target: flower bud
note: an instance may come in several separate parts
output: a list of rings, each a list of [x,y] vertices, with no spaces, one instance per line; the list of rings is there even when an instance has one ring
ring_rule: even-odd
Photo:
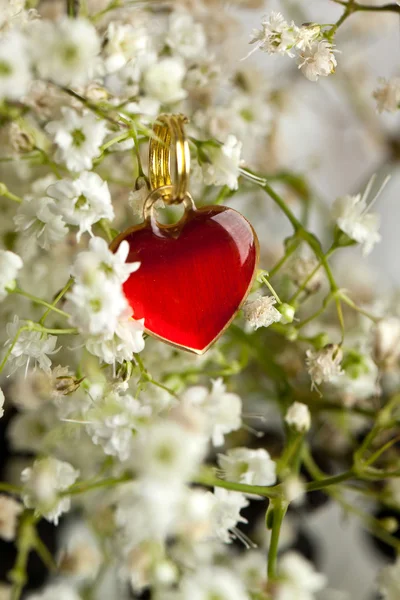
[[[278,306],[278,311],[282,314],[281,323],[286,324],[292,323],[294,318],[295,312],[295,308],[289,304],[285,303],[283,303]]]

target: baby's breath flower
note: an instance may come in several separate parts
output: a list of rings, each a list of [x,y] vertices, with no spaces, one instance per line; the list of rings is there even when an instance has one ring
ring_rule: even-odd
[[[36,331],[25,330],[20,333],[16,342],[13,346],[8,362],[8,364],[11,374],[23,365],[28,370],[29,366],[35,367],[38,366],[46,372],[50,372],[51,360],[48,355],[56,354],[57,350],[55,348],[57,341],[57,337],[53,335],[49,335]],[[14,320],[6,325],[6,330],[8,337],[6,345],[11,344],[15,338],[18,331],[23,325],[16,314]]]
[[[314,43],[310,46],[306,46],[300,53],[299,58],[299,68],[308,80],[315,82],[318,81],[320,76],[327,76],[335,72],[337,61],[334,53],[336,52],[333,45],[326,40],[322,40]]]
[[[206,38],[203,27],[200,23],[196,23],[193,18],[189,13],[181,11],[172,12],[169,19],[169,32],[167,36],[166,41],[170,48],[180,55],[185,59],[198,61],[204,52],[206,45]]]
[[[243,313],[244,317],[254,329],[258,329],[260,327],[267,327],[273,323],[281,321],[282,317],[281,313],[273,306],[276,304],[276,299],[271,296],[260,296],[255,299],[250,301],[247,301],[243,307]]]
[[[206,387],[200,386],[189,387],[182,396],[182,402],[183,406],[198,408],[205,412],[208,427],[214,446],[220,446],[223,444],[225,435],[240,428],[241,426],[241,411],[242,405],[240,397],[235,394],[226,392],[226,388],[221,378],[212,382],[212,389],[210,393]]]
[[[225,480],[230,481],[244,483],[250,485],[268,486],[276,484],[276,464],[271,458],[268,452],[264,449],[251,450],[251,449],[238,447],[228,450],[227,454],[218,454],[218,463],[223,472]]]
[[[95,28],[90,21],[82,18],[70,19],[65,17],[56,22],[45,20],[37,20],[29,29],[29,47],[33,63],[40,76],[44,79],[49,79],[61,85],[78,85],[86,82],[91,75],[100,49],[100,42]]]
[[[313,598],[314,594],[324,588],[326,584],[326,576],[316,572],[313,565],[301,555],[293,550],[284,554],[280,560],[279,565],[279,572],[281,579],[277,586],[277,600],[285,600],[288,598]]]
[[[126,261],[129,255],[129,245],[126,240],[122,241],[116,252],[112,252],[104,239],[99,237],[93,237],[89,242],[88,250],[80,252],[77,256],[71,273],[75,279],[81,283],[88,285],[95,281],[99,274],[103,275],[112,284],[122,284],[127,280],[131,273],[137,271],[140,265],[140,262],[127,263]]]
[[[31,242],[36,242],[38,246],[45,250],[50,250],[56,244],[63,240],[68,233],[68,229],[65,224],[61,215],[57,213],[55,201],[45,197],[30,195],[24,198],[14,218],[14,222],[17,230],[30,238]]]
[[[220,567],[203,567],[193,574],[187,574],[183,579],[181,583],[181,598],[193,600],[209,600],[213,599],[224,600],[248,600],[249,597],[241,580],[230,570]]]
[[[23,267],[23,263],[20,257],[16,254],[10,251],[0,250],[0,302],[7,296],[7,288],[13,288],[15,285],[15,281],[18,271]]]
[[[299,506],[304,502],[306,489],[304,482],[301,478],[295,475],[290,475],[283,483],[284,494],[286,501],[295,505],[295,506]]]
[[[58,162],[64,162],[69,170],[77,172],[92,168],[94,158],[100,154],[100,147],[104,140],[108,132],[107,126],[104,120],[98,119],[93,113],[88,111],[80,115],[74,110],[63,106],[62,111],[63,119],[56,121],[52,121],[48,123],[45,129],[52,137],[57,147],[55,157]]]
[[[5,399],[4,394],[1,388],[0,389],[0,419],[4,414],[4,405]]]
[[[374,182],[375,176],[369,182],[363,195],[359,194],[355,196],[348,195],[337,198],[333,205],[332,214],[340,230],[344,232],[349,238],[361,244],[363,249],[363,254],[368,255],[371,251],[374,245],[382,239],[378,231],[380,222],[379,217],[376,213],[369,213],[370,208],[377,199],[388,182],[389,178],[386,178],[371,201],[367,205],[367,200]]]
[[[105,62],[106,72],[111,73],[117,71],[123,67],[131,60],[134,64],[141,57],[150,51],[150,38],[145,28],[139,25],[133,26],[130,24],[113,21],[109,23],[106,34],[106,42],[104,48],[105,56],[106,54]]]
[[[238,189],[238,183],[240,160],[242,144],[234,135],[229,135],[224,145],[220,146],[207,146],[207,154],[209,161],[202,163],[204,181],[206,185],[212,185],[221,186],[226,185],[231,189]]]
[[[79,475],[79,471],[75,470],[69,463],[50,457],[34,461],[32,467],[24,469],[21,474],[21,480],[24,485],[23,498],[24,503],[27,508],[34,509],[37,514],[43,516],[49,521],[57,525],[60,515],[66,512],[70,509],[71,499],[67,496],[60,496],[59,492],[65,491],[69,487],[75,482]]]
[[[219,488],[214,488],[213,500],[214,498],[214,505],[211,516],[212,526],[214,536],[225,543],[231,543],[236,536],[240,540],[240,534],[236,528],[237,523],[247,523],[246,519],[240,515],[240,511],[250,503],[243,494]]]
[[[78,593],[75,588],[71,586],[66,583],[56,583],[46,586],[42,591],[35,593],[27,595],[27,600],[81,600],[81,597]]]
[[[298,402],[294,402],[289,408],[285,416],[285,422],[292,428],[298,432],[306,433],[310,429],[311,425],[311,415],[308,406],[302,403]]]
[[[133,461],[134,469],[142,479],[152,479],[161,483],[164,482],[172,485],[174,481],[179,483],[189,480],[191,476],[195,475],[205,455],[207,447],[207,439],[201,435],[196,435],[188,428],[175,421],[166,419],[155,423],[146,428],[142,429],[134,442]]]
[[[114,217],[114,212],[108,187],[107,182],[103,181],[97,173],[86,171],[81,173],[77,179],[63,179],[49,186],[47,193],[53,201],[52,205],[53,211],[61,216],[67,224],[80,227],[77,236],[78,242],[83,232],[92,232],[91,227],[101,219],[108,219],[112,220]]]
[[[374,90],[373,96],[376,101],[378,111],[381,113],[385,111],[390,112],[395,112],[398,110],[400,103],[400,77],[393,77],[389,80],[383,79],[380,80],[381,86]]]
[[[374,358],[378,365],[382,368],[388,369],[395,368],[400,357],[400,319],[393,317],[388,317],[388,318],[380,320],[376,326],[374,340]]]
[[[0,495],[0,538],[6,541],[11,541],[15,539],[17,528],[18,515],[23,511],[22,505],[11,497],[1,494]]]
[[[142,405],[129,394],[120,394],[115,390],[105,392],[99,387],[92,386],[89,390],[89,394],[94,402],[85,414],[86,429],[94,444],[101,446],[105,454],[118,457],[122,461],[127,460],[131,454],[133,441],[132,431],[137,431],[140,426],[148,420],[151,414],[151,408]]]
[[[100,358],[106,363],[111,364],[120,363],[131,360],[134,353],[139,353],[144,349],[145,343],[143,336],[144,332],[144,319],[135,319],[133,318],[131,309],[127,308],[118,318],[115,328],[114,333],[112,337],[102,335],[98,336],[90,336],[86,341],[85,345],[89,352]]]
[[[306,362],[312,382],[312,387],[319,385],[324,382],[329,382],[335,377],[342,374],[341,363],[343,357],[343,353],[341,349],[338,345],[330,344],[318,351],[307,350],[306,355]]]
[[[269,54],[286,54],[291,57],[294,56],[292,49],[296,42],[298,28],[293,23],[289,25],[280,12],[272,12],[269,17],[264,17],[261,23],[261,30],[254,29],[250,40],[250,44],[256,44],[254,51],[259,49]]]
[[[174,104],[182,100],[187,96],[187,92],[182,87],[186,72],[186,68],[182,59],[178,57],[165,57],[152,64],[145,70],[143,83],[145,91],[149,96],[156,99],[165,104]]]
[[[31,81],[30,62],[25,39],[19,31],[12,31],[0,39],[0,99],[20,100],[27,92]]]

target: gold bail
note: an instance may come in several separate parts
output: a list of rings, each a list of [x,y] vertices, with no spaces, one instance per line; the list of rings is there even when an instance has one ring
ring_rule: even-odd
[[[169,204],[182,202],[187,194],[190,170],[190,152],[188,142],[183,125],[189,121],[184,115],[162,114],[157,119],[153,127],[154,136],[150,139],[149,152],[149,177],[151,190],[166,189],[160,190],[160,195],[164,202]],[[171,166],[174,172],[174,182],[171,176]]]

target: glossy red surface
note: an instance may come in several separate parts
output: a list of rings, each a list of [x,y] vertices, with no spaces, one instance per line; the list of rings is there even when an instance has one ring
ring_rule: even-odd
[[[200,353],[204,352],[228,324],[246,296],[252,281],[258,259],[258,244],[254,231],[246,219],[233,209],[217,206],[211,206],[187,212],[178,224],[171,226],[159,226],[154,220],[126,231],[112,243],[114,251],[123,239],[129,240],[130,250],[127,262],[140,261],[141,267],[124,283],[124,292],[134,312],[135,319],[144,317],[146,331],[175,345]]]

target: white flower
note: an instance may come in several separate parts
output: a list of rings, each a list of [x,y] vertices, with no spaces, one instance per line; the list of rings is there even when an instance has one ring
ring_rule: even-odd
[[[18,516],[23,510],[22,505],[11,497],[0,493],[0,538],[6,541],[11,541],[15,539],[17,527]]]
[[[363,254],[368,255],[371,251],[374,245],[382,239],[378,232],[380,223],[379,216],[375,213],[367,213],[379,196],[389,180],[389,176],[384,180],[378,191],[367,206],[367,200],[376,176],[373,176],[369,182],[363,195],[359,194],[355,196],[346,196],[337,198],[334,203],[332,209],[332,215],[336,222],[338,227],[353,240],[359,243],[363,246]]]
[[[319,351],[307,350],[306,355],[306,363],[312,382],[312,387],[319,385],[324,382],[329,382],[335,377],[342,374],[341,363],[343,357],[343,353],[340,347],[335,344],[329,344]]]
[[[255,48],[250,54],[259,49],[269,54],[276,53],[282,55],[286,54],[291,57],[295,56],[291,51],[296,42],[298,28],[293,23],[290,25],[286,22],[282,14],[278,12],[272,12],[269,17],[264,17],[261,23],[261,30],[254,29],[250,40],[250,44],[256,44]]]
[[[141,481],[125,485],[120,490],[116,505],[115,521],[121,530],[121,536],[124,543],[128,548],[132,548],[147,540],[156,541],[165,541],[168,534],[173,528],[178,517],[182,499],[182,495],[185,490],[181,485],[161,485],[155,481]]]
[[[143,212],[144,204],[146,200],[149,195],[149,191],[146,184],[144,182],[138,190],[134,190],[129,193],[128,200],[130,206],[135,216],[143,217]]]
[[[283,555],[279,563],[279,572],[283,579],[278,585],[276,600],[313,600],[315,593],[323,589],[326,584],[326,576],[316,572],[312,564],[298,553],[292,551]]]
[[[27,93],[31,79],[29,55],[27,51],[25,38],[17,31],[12,31],[0,39],[0,99],[4,99],[19,100]]]
[[[100,50],[100,42],[95,28],[88,20],[81,18],[72,19],[65,17],[56,22],[45,20],[38,20],[29,28],[30,50],[32,60],[41,78],[51,80],[61,85],[76,85],[86,83],[90,76],[98,54]]]
[[[285,421],[288,425],[294,429],[299,432],[306,432],[310,429],[311,425],[311,415],[308,406],[302,403],[298,402],[294,402],[289,408],[286,413],[285,417]]]
[[[85,345],[89,352],[100,358],[108,364],[120,363],[131,360],[134,353],[139,353],[144,349],[145,343],[143,336],[144,332],[144,319],[135,320],[132,315],[132,311],[129,307],[118,317],[113,336],[109,337],[100,336],[96,337],[92,336],[87,339]]]
[[[382,569],[381,570],[378,576],[378,582],[379,590],[382,595],[383,600],[397,600],[400,596],[400,556],[395,563]]]
[[[61,539],[59,543],[61,550],[59,558],[57,562],[58,569],[61,574],[67,576],[72,576],[80,582],[94,580],[98,573],[102,562],[102,556],[99,548],[99,544],[93,532],[81,521],[75,521],[68,525],[67,529],[61,532]]]
[[[240,515],[240,511],[249,504],[248,500],[243,494],[233,491],[229,491],[222,488],[214,488],[214,500],[215,502],[211,516],[212,520],[212,528],[215,536],[225,543],[231,543],[233,538],[244,539],[242,534],[236,527],[238,522],[247,523],[246,519]]]
[[[182,401],[183,405],[198,407],[204,411],[213,444],[218,447],[223,444],[225,435],[240,428],[241,426],[241,415],[242,403],[240,397],[235,394],[226,392],[226,388],[221,378],[212,382],[212,389],[210,393],[207,388],[200,386],[195,386],[187,389],[182,396]]]
[[[376,362],[382,367],[388,370],[395,367],[400,357],[400,319],[393,317],[389,317],[381,320],[377,323],[374,333],[374,357]]]
[[[0,419],[4,414],[4,405],[5,399],[4,394],[1,388],[0,389]]]
[[[187,92],[182,87],[183,81],[186,73],[186,69],[182,60],[178,57],[166,57],[159,60],[147,68],[144,74],[144,78],[143,82],[145,93],[165,104],[173,104],[183,99],[187,96]]]
[[[76,259],[71,273],[75,279],[82,283],[90,285],[96,278],[99,272],[103,273],[107,280],[111,283],[117,283],[122,284],[129,278],[130,274],[136,271],[140,267],[140,262],[126,263],[129,253],[129,243],[125,240],[121,242],[116,252],[112,252],[104,239],[99,237],[93,237],[89,242],[89,246],[88,250],[80,252]]]
[[[297,29],[296,34],[296,39],[295,44],[296,48],[300,50],[304,50],[311,47],[316,40],[320,37],[321,33],[321,26],[317,24],[309,24],[311,25],[301,27]]]
[[[335,51],[333,45],[325,39],[321,41],[315,42],[310,46],[305,48],[299,55],[299,68],[308,80],[315,82],[318,81],[320,76],[327,76],[335,72],[337,61],[334,53]]]
[[[20,333],[16,342],[13,346],[8,362],[12,373],[13,372],[24,365],[28,371],[29,366],[38,366],[45,371],[50,372],[51,360],[48,356],[58,351],[55,348],[57,341],[57,337],[53,335],[49,335],[36,331],[25,330]],[[13,322],[7,324],[6,329],[8,337],[6,345],[11,344],[15,338],[19,329],[23,326],[20,322],[17,316],[15,316]]]
[[[196,23],[190,14],[182,11],[172,12],[169,18],[169,32],[167,36],[166,41],[169,47],[186,59],[198,61],[205,49],[206,45],[206,38],[203,27],[200,23]]]
[[[106,34],[106,43],[104,48],[106,72],[110,73],[118,70],[125,66],[130,61],[137,64],[137,59],[150,51],[150,41],[149,36],[145,28],[143,27],[112,21],[108,26]]]
[[[193,574],[189,574],[184,577],[180,587],[182,600],[250,600],[241,580],[230,570],[220,567],[203,567]]]
[[[68,224],[78,226],[79,230],[77,236],[78,242],[83,231],[91,233],[91,226],[103,218],[111,220],[114,218],[114,212],[108,187],[107,182],[103,181],[97,173],[89,172],[82,172],[77,179],[64,179],[48,187],[47,193],[54,201],[54,209]],[[98,247],[96,251],[100,251]]]
[[[79,329],[81,333],[97,336],[101,334],[106,340],[111,340],[115,333],[118,323],[119,318],[124,311],[128,309],[126,299],[123,294],[121,286],[109,283],[106,278],[98,278],[89,286],[77,283],[73,286],[72,290],[66,295],[67,301],[64,309],[70,314],[70,323]]]
[[[380,79],[381,86],[373,91],[373,96],[376,101],[378,111],[381,113],[385,111],[390,112],[395,112],[398,110],[400,103],[400,77],[393,77],[388,80],[384,79]]]
[[[71,108],[63,107],[62,110],[63,118],[58,121],[52,121],[48,123],[45,129],[52,137],[57,147],[55,157],[58,162],[64,162],[69,170],[78,172],[87,169],[91,169],[93,165],[92,160],[100,154],[100,147],[108,133],[107,126],[104,120],[100,120],[90,111],[85,112],[81,115]]]
[[[260,592],[265,587],[266,583],[265,555],[263,551],[248,549],[234,560],[234,568],[235,572],[238,572],[247,589],[252,592]]]
[[[214,495],[200,489],[188,489],[182,501],[179,512],[179,517],[177,525],[177,533],[182,536],[184,540],[189,540],[193,543],[206,540],[211,538],[213,533],[212,528],[212,514],[215,504],[215,499]]]
[[[73,587],[71,587],[65,583],[55,583],[45,587],[41,592],[36,592],[27,596],[27,600],[81,600],[81,597]]]
[[[241,159],[242,142],[238,141],[234,135],[229,135],[224,145],[207,147],[207,154],[210,162],[202,162],[202,168],[204,181],[206,185],[227,186],[233,190],[238,189],[238,178],[240,174],[239,168]]]
[[[285,498],[288,503],[292,503],[296,506],[300,506],[304,502],[305,498],[306,490],[304,482],[301,478],[295,475],[290,475],[283,483],[284,494]]]
[[[21,474],[21,480],[24,485],[23,496],[23,500],[26,507],[34,509],[37,514],[42,515],[51,522],[58,524],[59,516],[70,509],[71,499],[67,496],[60,496],[58,492],[63,492],[75,482],[79,475],[79,471],[75,470],[69,463],[50,457],[34,461],[32,467],[24,469]]]
[[[250,485],[269,486],[276,484],[276,464],[265,449],[252,450],[247,448],[237,447],[229,450],[226,454],[218,454],[218,463],[224,474],[224,478],[228,481],[238,482]]]
[[[246,302],[243,307],[243,317],[249,322],[250,326],[257,330],[260,327],[267,327],[273,323],[281,321],[282,317],[281,313],[273,306],[276,304],[276,299],[271,296],[258,296],[256,299]]]
[[[14,222],[16,226],[16,230],[30,236],[32,240],[35,240],[40,247],[46,250],[50,250],[54,245],[64,239],[68,230],[61,216],[55,213],[55,204],[52,199],[43,197],[37,197],[33,196],[26,196],[18,209],[17,213],[14,218]]]
[[[151,408],[140,404],[138,400],[128,394],[122,395],[115,391],[111,391],[104,394],[102,390],[97,391],[93,386],[89,391],[89,395],[93,397],[93,403],[90,409],[85,413],[86,429],[94,444],[101,446],[105,454],[118,457],[121,461],[127,460],[131,454],[133,439],[133,431],[137,430],[139,426],[147,421],[151,414]]]
[[[155,423],[140,432],[136,437],[134,443],[133,462],[134,468],[141,478],[149,478],[159,482],[171,483],[175,481],[182,482],[189,480],[197,471],[206,451],[206,439],[178,423],[171,420],[164,420]]]
[[[20,257],[16,254],[10,251],[0,250],[0,301],[4,300],[8,293],[6,288],[13,288],[15,285],[15,281],[18,271],[23,267],[23,263]]]

